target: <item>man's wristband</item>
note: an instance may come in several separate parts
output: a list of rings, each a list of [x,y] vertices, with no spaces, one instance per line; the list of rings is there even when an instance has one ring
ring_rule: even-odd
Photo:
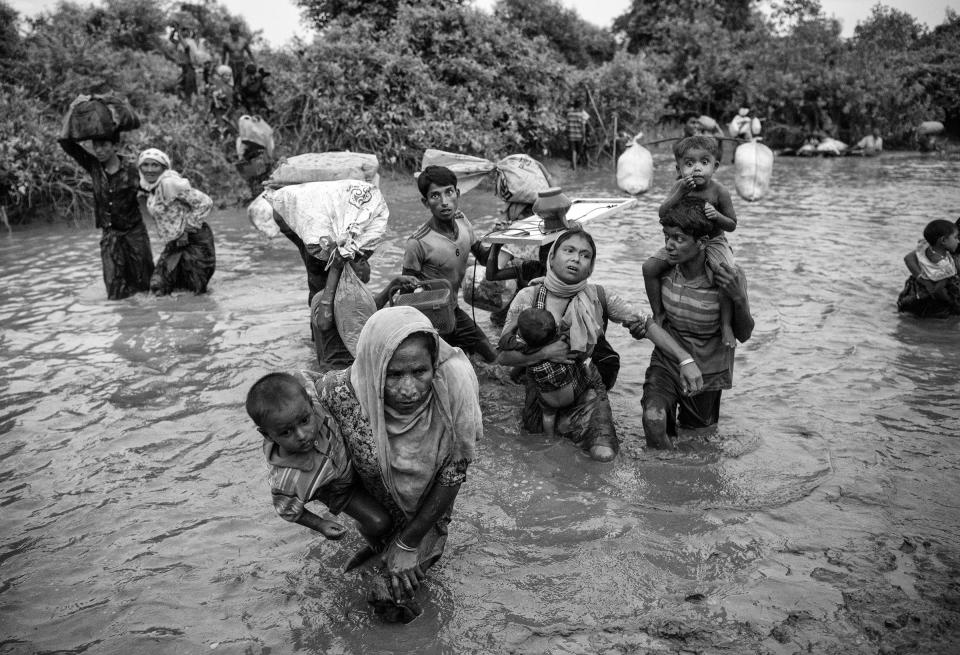
[[[695,362],[694,358],[690,357],[687,358],[679,362],[679,367],[683,367],[684,366]]]

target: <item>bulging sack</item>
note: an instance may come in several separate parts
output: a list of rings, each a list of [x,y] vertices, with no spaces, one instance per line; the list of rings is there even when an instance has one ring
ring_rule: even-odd
[[[343,270],[338,281],[334,301],[334,318],[336,327],[341,339],[351,355],[356,356],[356,346],[363,326],[372,314],[377,311],[376,303],[373,295],[367,287],[358,277],[349,262],[345,261],[343,265]]]
[[[753,141],[739,145],[734,153],[735,180],[735,187],[738,194],[748,201],[756,201],[765,195],[769,189],[772,174],[773,162],[773,152],[765,145],[757,141]]]
[[[421,161],[421,170],[432,165],[449,168],[457,176],[458,188],[462,194],[474,188],[488,175],[496,169],[496,164],[491,161],[478,157],[432,149],[426,149]]]
[[[379,163],[377,157],[371,154],[344,152],[328,152],[324,153],[307,153],[283,159],[282,158],[264,185],[270,187],[279,187],[298,184],[344,180],[361,180],[379,186]]]
[[[617,185],[622,191],[634,195],[643,193],[650,189],[652,184],[654,168],[652,154],[639,142],[643,134],[638,134],[617,160]]]
[[[256,144],[260,146],[266,150],[268,157],[273,158],[274,146],[273,130],[267,122],[258,116],[243,115],[238,120],[238,136],[237,143],[238,157],[242,158],[244,154],[241,150],[242,144],[244,141]]]
[[[510,203],[532,204],[537,200],[539,193],[552,187],[549,174],[540,162],[525,154],[515,154],[500,160],[496,165],[497,178],[496,185],[496,194],[500,199]]]
[[[279,236],[281,232],[279,227],[273,217],[274,209],[261,193],[248,205],[247,212],[248,218],[256,229],[271,238]]]
[[[323,253],[329,254],[335,246],[345,259],[353,259],[360,250],[373,250],[380,244],[386,231],[389,214],[387,205],[380,190],[368,182],[357,180],[338,180],[291,185],[265,191],[262,196],[307,246],[316,246]]]
[[[936,121],[924,121],[918,126],[917,131],[918,135],[922,136],[935,135],[940,134],[944,129],[943,123]]]
[[[509,305],[516,292],[516,280],[494,281],[486,280],[484,270],[480,269],[475,273],[475,269],[471,266],[467,271],[461,286],[465,302],[478,309],[489,311],[495,311],[500,310]]]
[[[92,96],[76,104],[71,111],[68,124],[68,136],[73,140],[80,141],[90,139],[111,138],[115,133],[137,129],[140,125],[140,119],[126,101],[120,98],[112,96]]]

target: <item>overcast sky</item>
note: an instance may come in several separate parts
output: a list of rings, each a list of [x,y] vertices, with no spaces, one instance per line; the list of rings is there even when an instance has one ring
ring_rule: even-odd
[[[282,46],[295,35],[308,36],[309,31],[300,24],[300,14],[293,0],[225,0],[224,4],[234,13],[244,16],[252,28],[262,30],[265,38],[274,47]],[[883,0],[882,4],[907,12],[929,27],[933,27],[943,22],[948,7],[960,14],[960,0]],[[615,17],[625,12],[630,5],[630,0],[560,0],[564,5],[576,9],[581,16],[598,25],[608,28]],[[826,14],[840,19],[845,37],[852,35],[854,27],[869,16],[877,0],[820,0]],[[41,10],[53,8],[57,0],[8,0],[16,10],[25,15],[31,15]],[[475,5],[489,10],[495,4],[495,0],[473,0]],[[80,0],[79,4],[97,4],[84,0]]]

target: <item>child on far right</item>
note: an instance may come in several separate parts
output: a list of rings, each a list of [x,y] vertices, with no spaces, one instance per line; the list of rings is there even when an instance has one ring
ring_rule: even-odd
[[[904,261],[911,275],[906,281],[897,301],[898,311],[912,313],[919,317],[943,317],[953,314],[960,314],[960,278],[958,274],[957,261],[960,256],[960,218],[956,224],[944,219],[938,219],[928,223],[916,248],[904,257]]]
[[[711,136],[695,135],[681,139],[673,148],[679,178],[670,193],[659,208],[659,216],[663,217],[671,208],[688,198],[703,200],[705,216],[713,222],[715,228],[706,242],[707,264],[707,274],[711,281],[713,274],[722,263],[735,267],[733,255],[724,233],[734,231],[738,225],[730,194],[723,185],[711,179],[719,166],[720,149],[718,141]],[[664,312],[661,296],[660,277],[672,267],[665,249],[661,248],[658,252],[648,259],[642,267],[646,292],[655,321],[660,325]],[[727,347],[736,348],[736,341],[732,328],[732,306],[730,301],[721,293],[720,314],[723,342]]]

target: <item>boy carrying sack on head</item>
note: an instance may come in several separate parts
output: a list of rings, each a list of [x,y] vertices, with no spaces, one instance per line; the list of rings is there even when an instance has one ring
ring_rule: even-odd
[[[392,522],[385,509],[354,482],[354,471],[337,425],[318,402],[314,382],[303,383],[292,375],[285,373],[271,373],[258,380],[249,390],[246,400],[246,409],[263,438],[263,451],[270,469],[269,478],[274,507],[281,518],[307,527],[320,533],[329,540],[339,540],[347,530],[342,524],[322,518],[305,508],[306,502],[319,501],[335,515],[342,511],[357,521],[359,531],[376,551],[381,550],[383,538],[390,533]]]
[[[730,194],[722,185],[711,178],[719,167],[719,142],[711,136],[695,135],[681,139],[673,148],[679,178],[670,193],[659,208],[659,217],[663,217],[686,197],[704,200],[704,212],[715,228],[706,242],[707,266],[707,277],[712,283],[714,273],[722,263],[735,268],[734,256],[723,232],[733,232],[738,225]],[[661,325],[664,314],[661,292],[660,278],[672,265],[665,249],[661,248],[658,252],[647,260],[642,267],[646,292],[655,321]],[[732,306],[729,300],[721,296],[720,313],[723,344],[734,349],[737,343],[732,328]]]

